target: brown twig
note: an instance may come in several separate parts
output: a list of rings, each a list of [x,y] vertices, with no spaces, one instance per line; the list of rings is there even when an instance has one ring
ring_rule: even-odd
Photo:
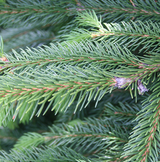
[[[136,7],[132,0],[130,0],[130,1],[132,5],[132,6]]]

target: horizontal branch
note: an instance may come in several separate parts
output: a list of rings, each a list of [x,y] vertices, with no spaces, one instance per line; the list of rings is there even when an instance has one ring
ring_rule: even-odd
[[[126,143],[127,141],[118,137],[106,135],[94,134],[88,134],[84,133],[86,134],[77,134],[63,135],[50,136],[52,137],[48,136],[46,136],[44,137],[46,141],[54,139],[63,138],[67,138],[76,137],[74,138],[79,137],[87,137],[102,138],[106,138],[112,140],[112,139],[115,140],[120,140],[122,142]]]
[[[59,84],[60,83],[53,83],[55,84],[48,86],[50,87],[43,87],[43,85],[41,85],[41,88],[32,87],[30,88],[12,88],[9,90],[5,89],[6,90],[0,90],[0,97],[15,96],[22,96],[26,94],[30,95],[38,92],[41,93],[45,93],[51,91],[54,93],[54,92],[62,90],[77,89],[83,89],[80,91],[82,91],[87,88],[97,87],[99,88],[105,86],[103,85],[110,86],[114,86],[119,88],[123,88],[129,85],[135,81],[133,78],[124,78],[116,77],[113,79],[104,79],[102,82],[102,80],[99,82],[92,81],[94,82],[85,82],[87,81],[82,82],[72,81]],[[149,90],[142,84],[140,80],[138,80],[138,89],[140,90],[140,94],[142,94],[147,91]],[[5,88],[1,88],[3,89]]]
[[[130,14],[134,13],[132,14],[138,14],[151,15],[155,15],[160,16],[160,12],[156,11],[157,10],[149,11],[143,9],[135,8],[114,8],[116,7],[105,10],[107,12],[111,12],[112,13],[117,12],[121,12],[132,13]],[[103,8],[99,9],[102,10],[102,9]]]
[[[96,7],[98,8],[83,6],[79,6],[79,8],[74,8],[75,9],[71,8],[63,8],[56,6],[56,8],[51,8],[55,6],[50,7],[52,6],[46,6],[46,7],[42,9],[38,9],[32,8],[26,10],[26,8],[22,8],[17,10],[16,9],[7,7],[5,11],[5,7],[1,12],[0,10],[0,14],[13,14],[28,13],[32,11],[34,11],[36,13],[50,12],[51,9],[53,13],[54,12],[58,12],[56,13],[65,12],[70,12],[74,11],[74,10],[77,11],[82,11],[87,9],[91,9],[97,11],[105,12],[110,13],[118,13],[116,12],[123,13],[121,12],[126,13],[135,14],[139,15],[137,14],[144,15],[142,14],[147,15],[155,15],[160,16],[160,12],[156,11],[157,10],[148,11],[144,9],[136,8],[130,8],[110,7],[107,9],[108,6],[105,6],[105,8],[100,8]]]
[[[67,12],[67,9],[60,8],[60,10],[59,12],[58,8],[45,7],[47,8],[45,9],[46,8],[40,9],[31,8],[26,10],[26,8],[17,9],[16,11],[16,9],[7,7],[5,11],[5,7],[4,9],[0,11],[0,14],[15,14],[28,13],[32,11],[34,11],[31,13],[33,14],[33,12],[38,13],[41,13],[50,12],[50,11],[51,9],[53,13],[54,12],[59,13],[61,10],[61,12],[64,11],[62,12]],[[49,8],[50,10],[46,9]]]
[[[65,63],[69,63],[74,64],[81,63],[85,64],[93,62],[105,63],[107,65],[115,63],[116,65],[117,63],[120,64],[121,62],[121,66],[123,64],[139,68],[140,69],[144,69],[144,73],[145,73],[147,69],[147,71],[158,69],[160,70],[160,64],[156,64],[152,65],[142,63],[138,63],[132,60],[130,62],[132,63],[128,63],[128,60],[125,58],[121,58],[121,61],[118,56],[117,61],[116,58],[108,57],[105,58],[105,56],[103,57],[78,57],[80,56],[74,57],[76,56],[67,58],[67,56],[63,58],[62,57],[58,57],[54,59],[39,59],[38,61],[38,57],[35,62],[35,60],[27,61],[26,59],[24,60],[19,60],[12,62],[8,61],[8,60],[6,57],[0,58],[1,61],[7,62],[2,66],[0,66],[0,72],[6,71],[8,68],[8,70],[15,69],[17,67],[22,67],[22,68],[26,66],[33,65],[38,65],[36,66],[45,65],[51,63],[60,63],[58,64]]]
[[[123,33],[123,30],[120,34],[120,32],[108,32],[108,31],[104,33],[92,33],[91,36],[93,38],[104,36],[129,36],[138,37],[142,37],[151,38],[159,40],[160,38],[160,37],[155,35],[153,35],[155,36],[151,35],[143,34],[145,35],[141,34],[136,34],[126,33],[128,32]]]
[[[96,84],[96,87],[103,86],[103,84],[104,84],[108,85],[110,81],[108,80],[107,82],[107,80],[104,82],[79,82],[73,81],[67,82],[63,84],[55,83],[52,85],[52,88],[51,88],[51,84],[49,87],[35,88],[37,87],[29,88],[12,88],[12,90],[0,90],[0,97],[5,97],[12,95],[14,96],[19,95],[24,95],[29,92],[29,94],[32,94],[37,92],[44,93],[49,91],[53,91],[53,92],[61,90],[65,90],[74,89],[72,88],[76,87],[76,89],[83,89],[81,90],[85,89],[86,85],[89,88],[91,88],[95,86]],[[110,85],[111,86],[115,85],[114,84],[114,83]],[[111,81],[113,82],[112,79]],[[41,86],[43,86],[42,84]]]

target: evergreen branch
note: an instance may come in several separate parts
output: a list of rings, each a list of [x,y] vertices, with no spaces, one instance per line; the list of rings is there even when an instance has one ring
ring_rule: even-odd
[[[120,122],[123,126],[130,127],[133,125],[135,125],[135,122],[131,121],[138,115],[136,115],[141,109],[141,105],[139,104],[130,104],[126,102],[125,103],[119,102],[119,104],[118,105],[114,105],[109,102],[106,105],[105,103],[105,108],[103,112],[102,117],[107,116],[109,117],[116,122],[120,124]]]
[[[137,105],[133,102],[135,101],[131,99],[129,92],[128,93],[122,90],[117,89],[113,91],[112,94],[106,94],[98,104],[96,107],[96,109],[93,108],[93,104],[89,104],[86,108],[79,111],[79,109],[78,108],[75,114],[74,111],[75,107],[74,104],[68,109],[64,112],[59,113],[55,122],[55,123],[59,124],[62,123],[74,124],[78,122],[80,122],[79,119],[84,120],[86,120],[86,117],[92,117],[90,118],[97,117],[101,120],[104,118],[109,117],[105,120],[109,121],[108,120],[114,121],[114,123],[117,123],[123,127],[124,127],[128,130],[126,131],[131,131],[132,128],[136,123],[132,121],[137,115],[135,114],[141,110],[141,105],[139,104]],[[138,104],[142,99],[146,98],[146,95],[144,95],[138,97]],[[123,94],[121,93],[125,94],[125,97],[121,95]],[[109,126],[108,124],[107,127]]]
[[[152,82],[155,81],[155,76],[158,72],[159,74],[160,68],[159,60],[156,59],[159,58],[159,53],[154,53],[149,56],[145,57],[141,60],[141,64],[140,62],[139,65],[138,69],[133,66],[130,66],[126,67],[122,66],[122,67],[118,69],[117,68],[115,73],[119,75],[116,75],[121,77],[123,76],[124,78],[128,77],[129,74],[130,75],[130,79],[126,79],[126,82],[130,82],[130,81],[133,76],[133,80],[131,81],[137,81],[137,85],[140,87],[138,89],[141,91],[140,89],[143,88],[143,87],[140,80],[138,79],[144,80],[142,81],[146,81],[149,82],[145,84],[149,84],[152,80]],[[126,73],[127,70],[127,74]],[[153,59],[150,59],[151,58]],[[150,64],[147,64],[148,63]]]
[[[107,118],[112,117],[113,121],[118,121],[119,124],[121,120],[123,123],[124,124],[129,124],[127,125],[134,124],[129,122],[131,120],[125,120],[125,116],[122,116],[122,118],[120,114],[117,114],[116,116],[115,112],[122,112],[123,114],[128,113],[132,113],[131,119],[133,119],[133,116],[137,117],[136,116],[135,112],[136,113],[141,110],[141,106],[139,104],[136,106],[128,91],[121,90],[119,89],[114,89],[111,94],[109,93],[106,94],[97,105],[95,110],[93,107],[93,102],[90,103],[86,108],[81,110],[81,112],[78,108],[75,114],[74,111],[75,107],[74,104],[70,106],[71,107],[64,112],[59,112],[57,117],[55,123],[72,123],[72,119],[74,122],[74,123],[79,121],[79,119],[82,120],[86,120],[86,117],[90,117],[91,118],[96,117],[102,119],[100,118],[109,117]],[[146,98],[146,95],[144,95],[138,97],[138,104],[142,99]],[[122,107],[121,108],[121,104],[123,105],[124,103],[124,110],[122,105]],[[119,106],[119,102],[121,103]],[[129,105],[127,104],[128,102],[129,104]],[[123,97],[122,95],[123,92]],[[113,118],[112,116],[113,114]]]
[[[107,119],[103,120],[96,119],[94,118],[95,119],[90,119],[82,123],[78,122],[75,126],[60,124],[59,127],[58,127],[54,125],[50,128],[51,132],[49,132],[43,133],[43,138],[41,135],[33,133],[28,133],[24,135],[19,139],[18,143],[14,146],[14,150],[18,150],[22,148],[26,148],[30,146],[30,148],[38,144],[35,142],[36,141],[40,141],[42,138],[41,145],[44,141],[47,145],[57,146],[59,147],[63,146],[69,147],[82,154],[86,156],[88,156],[104,152],[104,149],[108,149],[112,147],[115,144],[120,146],[125,144],[127,140],[127,138],[125,134],[125,130],[122,126],[122,128],[118,125]],[[121,149],[117,148],[116,146],[113,150],[116,157],[121,154]],[[110,156],[110,152],[108,152],[108,156]],[[111,134],[111,130],[115,130],[112,132]]]
[[[111,43],[106,44],[105,42],[100,42],[84,41],[86,42],[74,43],[70,44],[66,42],[67,43],[58,44],[58,49],[57,46],[53,44],[52,43],[50,47],[48,46],[43,47],[45,48],[32,49],[28,48],[27,50],[21,50],[19,53],[13,50],[13,54],[6,54],[7,60],[6,64],[2,63],[1,63],[3,68],[0,71],[12,70],[13,71],[19,69],[17,70],[23,69],[26,67],[32,67],[41,68],[50,65],[56,65],[64,63],[65,64],[76,65],[80,65],[78,66],[83,67],[85,65],[91,64],[95,66],[97,66],[97,65],[102,67],[106,66],[106,68],[110,69],[115,67],[118,65],[128,65],[139,66],[141,65],[137,62],[141,61],[136,57],[128,50],[126,48],[122,49],[120,46],[111,44]]]
[[[115,43],[115,42],[121,45],[125,45],[127,47],[132,48],[130,49],[135,50],[142,45],[144,46],[140,49],[140,52],[144,51],[148,51],[149,48],[152,51],[159,47],[160,41],[159,42],[160,36],[160,27],[159,23],[153,23],[152,21],[148,21],[144,22],[140,21],[133,22],[133,21],[128,22],[114,23],[104,23],[105,28],[103,26],[100,19],[99,21],[94,11],[89,11],[87,12],[79,13],[79,17],[76,18],[78,26],[92,27],[92,29],[88,30],[81,28],[77,28],[70,33],[69,35],[65,35],[63,36],[66,40],[71,41],[80,41],[86,39],[92,38],[100,40],[105,39]]]
[[[148,159],[152,159],[154,161],[158,161],[159,153],[159,145],[157,142],[160,140],[159,137],[160,128],[159,130],[160,110],[159,90],[156,88],[159,87],[160,87],[160,84],[159,79],[156,84],[152,87],[153,92],[146,101],[147,102],[148,101],[142,110],[140,111],[138,116],[136,120],[138,121],[138,125],[136,126],[135,127],[132,135],[130,136],[131,140],[126,144],[125,148],[125,152],[123,153],[123,157],[129,157],[124,161],[139,161],[144,162],[150,160]],[[132,151],[132,152],[130,151],[131,149]],[[155,97],[156,95],[156,99]]]
[[[24,26],[28,24],[29,23],[42,25],[44,26],[48,24],[54,24],[63,22],[68,20],[66,19],[73,15],[69,15],[70,11],[69,8],[75,8],[75,12],[77,12],[76,7],[77,9],[77,6],[72,0],[68,5],[66,1],[55,2],[51,1],[40,1],[42,2],[27,0],[29,1],[21,1],[21,3],[18,2],[20,1],[8,1],[8,2],[7,6],[1,6],[1,12],[0,10],[1,19],[0,24],[8,26]],[[12,22],[12,25],[9,23]]]
[[[100,119],[94,118],[87,118],[86,120],[87,122],[87,126],[90,127],[92,126],[90,125],[92,125],[94,129],[94,125],[96,128],[96,126],[101,128],[105,128],[106,131],[111,132],[114,134],[116,135],[114,136],[121,138],[122,141],[124,142],[128,141],[128,136],[127,134],[129,133],[126,129],[122,124],[117,122],[118,121],[111,120],[113,119],[106,117],[102,117],[104,118],[98,118]],[[110,135],[112,134],[110,133],[109,133]],[[102,126],[104,127],[101,127]]]
[[[71,149],[70,148],[62,147],[61,148],[59,147],[53,148],[55,147],[45,147],[41,146],[42,148],[34,148],[30,150],[30,149],[15,150],[11,150],[10,153],[4,152],[5,151],[0,151],[0,158],[2,162],[15,162],[19,161],[24,162],[29,161],[40,162],[45,162],[49,160],[52,161],[63,162],[61,161],[70,162],[75,162],[75,160],[80,162],[84,161],[83,160],[86,162],[91,162],[91,161],[95,162],[100,160],[92,158],[87,158]],[[81,159],[82,161],[80,161]]]
[[[0,102],[2,104],[1,108],[5,114],[6,110],[6,105],[8,112],[4,117],[4,119],[9,117],[8,113],[12,110],[12,118],[14,119],[19,114],[20,119],[24,122],[32,118],[37,111],[37,117],[41,114],[44,104],[48,101],[50,101],[50,106],[53,104],[52,110],[56,110],[56,112],[67,110],[75,100],[77,95],[79,94],[76,106],[74,111],[75,113],[80,105],[80,110],[88,105],[92,99],[96,100],[96,105],[107,92],[112,91],[114,87],[123,88],[128,85],[129,86],[135,80],[128,78],[122,78],[116,77],[112,78],[112,76],[108,72],[103,69],[97,68],[96,69],[92,67],[83,69],[84,68],[76,68],[72,66],[61,66],[57,67],[53,67],[47,70],[42,71],[42,68],[40,71],[32,69],[25,73],[23,72],[19,74],[1,77],[0,94],[1,97]],[[141,94],[148,91],[141,82],[139,79],[137,86]],[[16,101],[20,101],[15,104],[16,108],[15,113],[10,107],[9,104],[13,103],[12,107]],[[42,104],[39,110],[36,109],[39,104]],[[45,112],[48,111],[49,107],[48,105]],[[29,107],[29,109],[26,108],[26,103]],[[35,79],[29,79],[33,77]],[[7,103],[4,101],[7,100]]]
[[[49,65],[58,65],[63,63],[65,64],[76,65],[80,65],[78,66],[82,67],[85,65],[91,64],[95,66],[97,66],[97,65],[102,67],[106,66],[106,68],[110,69],[116,67],[116,65],[114,64],[123,65],[121,64],[127,65],[140,66],[138,63],[139,60],[128,50],[126,48],[122,49],[120,46],[111,44],[110,43],[106,44],[105,42],[97,43],[99,42],[84,41],[86,42],[75,43],[70,44],[66,43],[58,44],[58,49],[56,45],[52,44],[51,43],[51,47],[47,46],[43,48],[33,49],[21,50],[20,53],[17,52],[13,50],[13,54],[6,54],[7,60],[3,60],[7,61],[5,65],[2,61],[1,66],[2,64],[1,72],[11,70],[12,68],[12,71],[23,69],[26,67],[32,67],[40,68],[45,67]]]
[[[159,21],[160,13],[160,0],[71,0],[34,0],[0,0],[0,35],[2,35],[4,41],[0,40],[0,127],[0,148],[8,152],[0,151],[0,161],[5,162],[16,161],[66,161],[89,162],[93,161],[118,162],[130,162],[134,161],[141,162],[156,162],[160,160],[160,91],[160,25]],[[11,48],[17,48],[12,53],[3,53],[10,50]],[[134,103],[133,96],[135,96],[137,103]],[[53,37],[52,44],[47,46]],[[29,45],[29,48],[25,48],[24,45]],[[49,112],[54,110],[54,114]],[[56,35],[54,40],[53,33]],[[24,49],[18,49],[20,47]]]
[[[41,113],[45,103],[49,100],[51,102],[44,112],[48,111],[49,107],[53,105],[52,110],[56,109],[56,113],[60,111],[68,110],[67,109],[75,100],[77,95],[80,95],[75,108],[75,113],[77,109],[81,104],[81,109],[85,105],[87,106],[92,99],[97,99],[97,103],[105,94],[108,90],[110,84],[111,87],[112,82],[109,78],[108,74],[104,71],[100,71],[95,73],[95,70],[91,71],[86,70],[80,71],[83,69],[76,69],[72,67],[68,67],[68,71],[61,68],[56,68],[55,72],[50,75],[50,73],[46,74],[37,74],[37,78],[33,73],[33,69],[31,75],[38,79],[37,80],[20,76],[15,77],[14,75],[1,77],[0,93],[1,99],[0,98],[1,108],[2,112],[4,112],[3,119],[5,122],[6,118],[11,118],[7,115],[10,113],[14,121],[18,114],[20,119],[24,122],[32,118],[36,112],[38,117]],[[38,111],[37,109],[37,105],[42,104]],[[10,107],[10,103],[14,107],[16,107],[16,109]],[[26,105],[30,107],[28,109]],[[18,101],[15,105],[13,104]],[[99,89],[96,88],[99,87]]]
[[[160,2],[158,1],[146,1],[148,2],[142,1],[135,1],[134,3],[130,3],[133,2],[129,0],[127,1],[120,0],[120,1],[109,0],[97,1],[92,0],[88,1],[86,0],[84,1],[84,0],[79,2],[86,8],[88,7],[88,8],[96,11],[96,13],[101,13],[102,16],[103,14],[104,19],[105,19],[109,22],[123,21],[124,20],[128,21],[132,19],[136,20],[138,19],[143,21],[146,20],[151,19],[155,21],[158,21],[158,19],[160,12],[159,5],[160,7]]]
[[[105,160],[120,157],[121,152],[121,145],[123,145],[127,140],[127,138],[125,134],[126,132],[125,128],[117,123],[106,118],[107,119],[101,119],[91,118],[93,119],[89,119],[84,123],[79,123],[77,124],[73,127],[68,127],[65,125],[61,128],[65,130],[65,132],[60,131],[60,130],[55,128],[55,126],[51,129],[52,131],[51,135],[45,140],[51,140],[50,143],[52,140],[52,145],[56,144],[57,145],[67,145],[74,149],[78,152],[82,152],[82,154],[95,156],[99,154],[103,154],[104,149],[105,151]],[[113,147],[114,143],[120,147]],[[53,133],[56,134],[56,135],[53,140]],[[47,133],[46,136],[48,136]],[[111,148],[112,152],[110,150]],[[65,133],[66,135],[63,134]]]
[[[64,2],[64,1],[55,2],[51,1],[44,1],[38,2],[29,0],[27,1],[21,1],[21,4],[17,1],[11,2],[13,1],[8,1],[8,2],[7,6],[2,5],[1,7],[0,16],[1,14],[1,19],[0,24],[8,26],[14,25],[15,26],[23,26],[27,24],[28,23],[36,23],[40,25],[52,24],[59,23],[65,21],[70,17],[77,14],[77,11],[82,12],[88,9],[93,9],[98,13],[103,13],[103,17],[104,17],[109,21],[138,19],[140,19],[143,21],[150,18],[151,19],[158,20],[160,15],[159,2],[155,3],[155,5],[153,2],[147,3],[143,2],[145,1],[136,2],[135,5],[136,7],[132,6],[132,4],[128,1],[129,2],[119,1],[107,1],[109,0],[101,1],[96,1],[96,2],[92,0],[88,2],[89,1],[83,1],[79,3],[69,0]],[[11,24],[9,23],[12,22]]]
[[[2,83],[5,79],[5,84],[2,84],[1,96],[4,98],[1,101],[2,105],[7,106],[3,103],[6,99],[8,100],[7,104],[14,102],[18,100],[18,105],[16,105],[17,108],[14,113],[12,111],[12,116],[13,120],[18,114],[22,122],[27,121],[32,118],[37,111],[37,116],[41,114],[44,104],[49,100],[51,106],[55,100],[52,110],[56,109],[56,113],[63,110],[67,110],[70,105],[74,102],[77,95],[80,95],[75,108],[75,113],[79,105],[81,105],[81,110],[84,104],[86,108],[92,99],[97,99],[97,103],[108,91],[113,89],[114,87],[123,88],[137,80],[137,76],[133,78],[114,77],[114,74],[110,75],[105,69],[99,68],[100,69],[91,68],[94,66],[80,68],[76,68],[72,66],[50,65],[47,69],[29,68],[27,61],[22,67],[26,66],[28,68],[20,72],[18,70],[16,66],[16,69],[19,74],[14,73],[19,77],[14,79],[14,75],[10,77],[15,80],[15,84],[10,82],[10,78],[4,77],[2,79]],[[114,61],[119,62],[130,64],[134,64],[136,66],[140,66],[136,58],[132,58],[132,54],[128,50],[123,51],[121,48],[117,48],[114,46],[107,46],[108,56],[106,55],[108,59],[107,64],[110,60],[110,64],[109,68],[111,68]],[[28,53],[23,50],[21,54],[23,54],[22,60],[29,59],[27,60],[33,59],[32,55],[37,53],[37,58],[35,56],[34,59],[42,57],[43,58],[46,54],[46,50],[40,48],[40,50],[30,51],[32,50],[28,49]],[[87,46],[83,46],[81,52],[87,53],[85,52],[93,47],[93,56],[95,55],[98,47],[102,52],[100,56],[104,56],[105,49],[100,45],[94,46],[90,42]],[[60,49],[60,52],[63,50],[64,55],[60,53],[56,50],[55,54],[61,55],[64,59],[66,61],[65,57],[66,55],[70,57],[69,61],[74,61],[70,56],[74,55],[71,51],[73,47],[68,49],[69,45],[64,52],[64,48]],[[141,94],[149,90],[144,86],[139,79],[138,81],[138,88]],[[10,58],[14,62],[17,58],[21,58],[21,55],[14,51],[15,56]],[[35,78],[40,80],[43,82],[36,81],[36,85],[33,80],[25,81],[30,78]],[[51,53],[52,49],[46,46],[47,52]],[[29,62],[32,68],[32,63],[40,64],[40,62],[36,60],[36,62]],[[90,57],[84,57],[88,60],[94,61],[94,59]],[[38,111],[37,108],[38,104],[43,104]],[[26,104],[28,102],[29,110],[26,109]],[[4,114],[4,119],[9,117]],[[39,56],[40,51],[44,52]],[[44,61],[41,66],[46,64]],[[46,81],[48,85],[45,87]],[[48,106],[45,112],[48,111]],[[78,52],[75,56],[78,55],[79,51]],[[20,110],[19,107],[23,107]],[[105,61],[100,58],[100,60]],[[30,113],[33,111],[35,113]],[[135,62],[132,60],[135,59]],[[6,87],[6,83],[8,84]],[[10,85],[9,89],[8,85]],[[89,53],[86,54],[89,55]]]
[[[29,133],[27,134],[26,134],[22,136],[18,139],[18,141],[14,146],[14,150],[18,150],[17,151],[22,149],[27,148],[31,149],[31,147],[36,147],[43,143],[44,141],[44,137],[41,135],[37,133]],[[26,139],[27,137],[27,141]],[[23,142],[23,146],[22,144]]]
[[[92,104],[93,104],[92,102],[89,104],[88,105],[85,109],[79,110],[79,107],[75,113],[74,114],[75,108],[75,106],[73,105],[77,104],[76,101],[71,105],[69,109],[68,109],[64,112],[59,112],[56,119],[55,123],[59,124],[60,123],[72,123],[73,120],[74,122],[78,120],[79,122],[79,119],[84,120],[85,120],[86,117],[98,117],[98,115],[102,112],[103,108],[103,104],[105,103],[107,98],[106,95],[108,96],[107,94],[102,98],[101,102],[100,102],[96,105],[96,109],[94,108],[93,108]]]

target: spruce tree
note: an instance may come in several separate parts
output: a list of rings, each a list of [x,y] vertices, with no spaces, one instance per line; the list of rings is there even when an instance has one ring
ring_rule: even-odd
[[[36,162],[99,162],[156,162],[160,161],[160,47],[160,0],[0,0],[0,93],[0,162],[23,162],[27,161]]]

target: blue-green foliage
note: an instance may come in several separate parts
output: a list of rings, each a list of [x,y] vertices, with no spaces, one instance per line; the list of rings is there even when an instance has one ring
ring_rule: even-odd
[[[103,161],[110,162],[114,161],[121,162],[155,162],[160,161],[160,72],[160,25],[159,21],[160,15],[160,1],[148,0],[74,0],[59,1],[55,0],[7,0],[0,4],[0,75],[0,161],[4,162],[31,161],[37,162],[42,161],[80,162]]]

